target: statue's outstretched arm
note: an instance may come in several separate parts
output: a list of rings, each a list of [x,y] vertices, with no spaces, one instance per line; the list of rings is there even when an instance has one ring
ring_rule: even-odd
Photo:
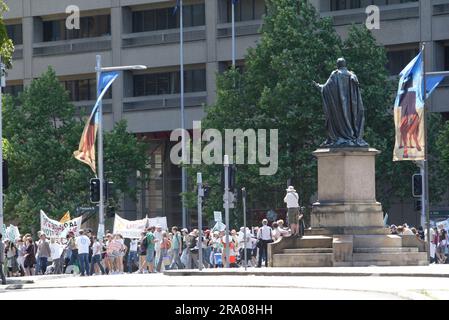
[[[314,81],[313,80],[313,84],[317,89],[322,90],[323,86],[323,85],[320,84]]]

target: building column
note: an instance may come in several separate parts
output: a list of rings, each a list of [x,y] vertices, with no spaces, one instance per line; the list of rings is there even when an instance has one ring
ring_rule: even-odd
[[[121,49],[122,23],[123,23],[122,10],[119,0],[112,0],[111,17],[111,38],[112,58],[112,62],[113,66],[118,66],[122,65],[121,54],[122,47]],[[113,85],[112,94],[112,104],[113,118],[114,124],[122,119],[123,105],[123,98],[124,72],[116,80]]]
[[[207,97],[207,104],[210,105],[214,103],[216,99],[216,73],[218,72],[217,51],[217,38],[218,6],[217,0],[205,0],[206,24],[206,45],[207,51],[206,74],[206,84],[208,96]]]

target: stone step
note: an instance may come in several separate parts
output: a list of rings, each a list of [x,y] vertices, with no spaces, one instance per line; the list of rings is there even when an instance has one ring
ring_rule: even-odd
[[[284,249],[284,253],[289,254],[294,254],[313,253],[333,253],[333,249],[331,248],[301,248],[299,249]]]
[[[390,265],[394,266],[407,265],[418,265],[422,263],[427,262],[427,253],[423,252],[398,252],[394,253],[353,253],[353,262],[381,261],[390,262]]]
[[[353,244],[353,248],[379,248],[394,247],[398,247],[396,248],[402,247],[402,237],[395,235],[354,235]]]
[[[283,254],[275,254],[273,257],[273,267],[332,267],[333,263],[333,253],[312,253],[290,254]]]
[[[298,241],[298,245],[294,247],[299,248],[332,248],[332,244],[333,238],[328,236],[323,236],[320,235],[316,236],[305,236]]]
[[[354,261],[353,264],[354,267],[361,267],[378,266],[391,266],[391,262],[387,261]]]
[[[419,248],[407,247],[388,247],[384,248],[354,248],[354,253],[398,253],[403,252],[407,253],[414,252],[419,252]]]

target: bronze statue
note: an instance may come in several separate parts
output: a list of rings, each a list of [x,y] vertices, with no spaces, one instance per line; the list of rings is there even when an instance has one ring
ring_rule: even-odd
[[[355,74],[347,69],[344,57],[337,60],[337,70],[333,71],[327,82],[323,85],[314,82],[315,86],[320,89],[322,94],[324,111],[326,119],[327,139],[320,147],[337,148],[354,147],[358,148],[362,147],[365,148],[369,147],[368,143],[363,140],[365,119],[364,110],[358,79]]]

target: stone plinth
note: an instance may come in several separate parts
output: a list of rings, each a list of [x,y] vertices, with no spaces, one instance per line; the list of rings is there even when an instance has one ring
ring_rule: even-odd
[[[318,200],[313,206],[311,221],[312,228],[328,228],[333,229],[340,228],[383,228],[383,213],[381,204],[376,201],[375,180],[375,158],[380,152],[375,149],[365,149],[356,148],[352,149],[320,149],[314,152],[318,160]]]
[[[376,201],[375,184],[375,157],[380,151],[367,149],[318,149],[314,154],[318,159],[318,200],[313,206],[311,221],[312,229],[306,230],[304,238],[282,238],[276,242],[268,245],[269,264],[273,267],[321,267],[332,266],[336,267],[349,266],[391,266],[428,265],[425,243],[421,243],[414,235],[409,238],[390,234],[389,229],[384,227],[382,205]]]

